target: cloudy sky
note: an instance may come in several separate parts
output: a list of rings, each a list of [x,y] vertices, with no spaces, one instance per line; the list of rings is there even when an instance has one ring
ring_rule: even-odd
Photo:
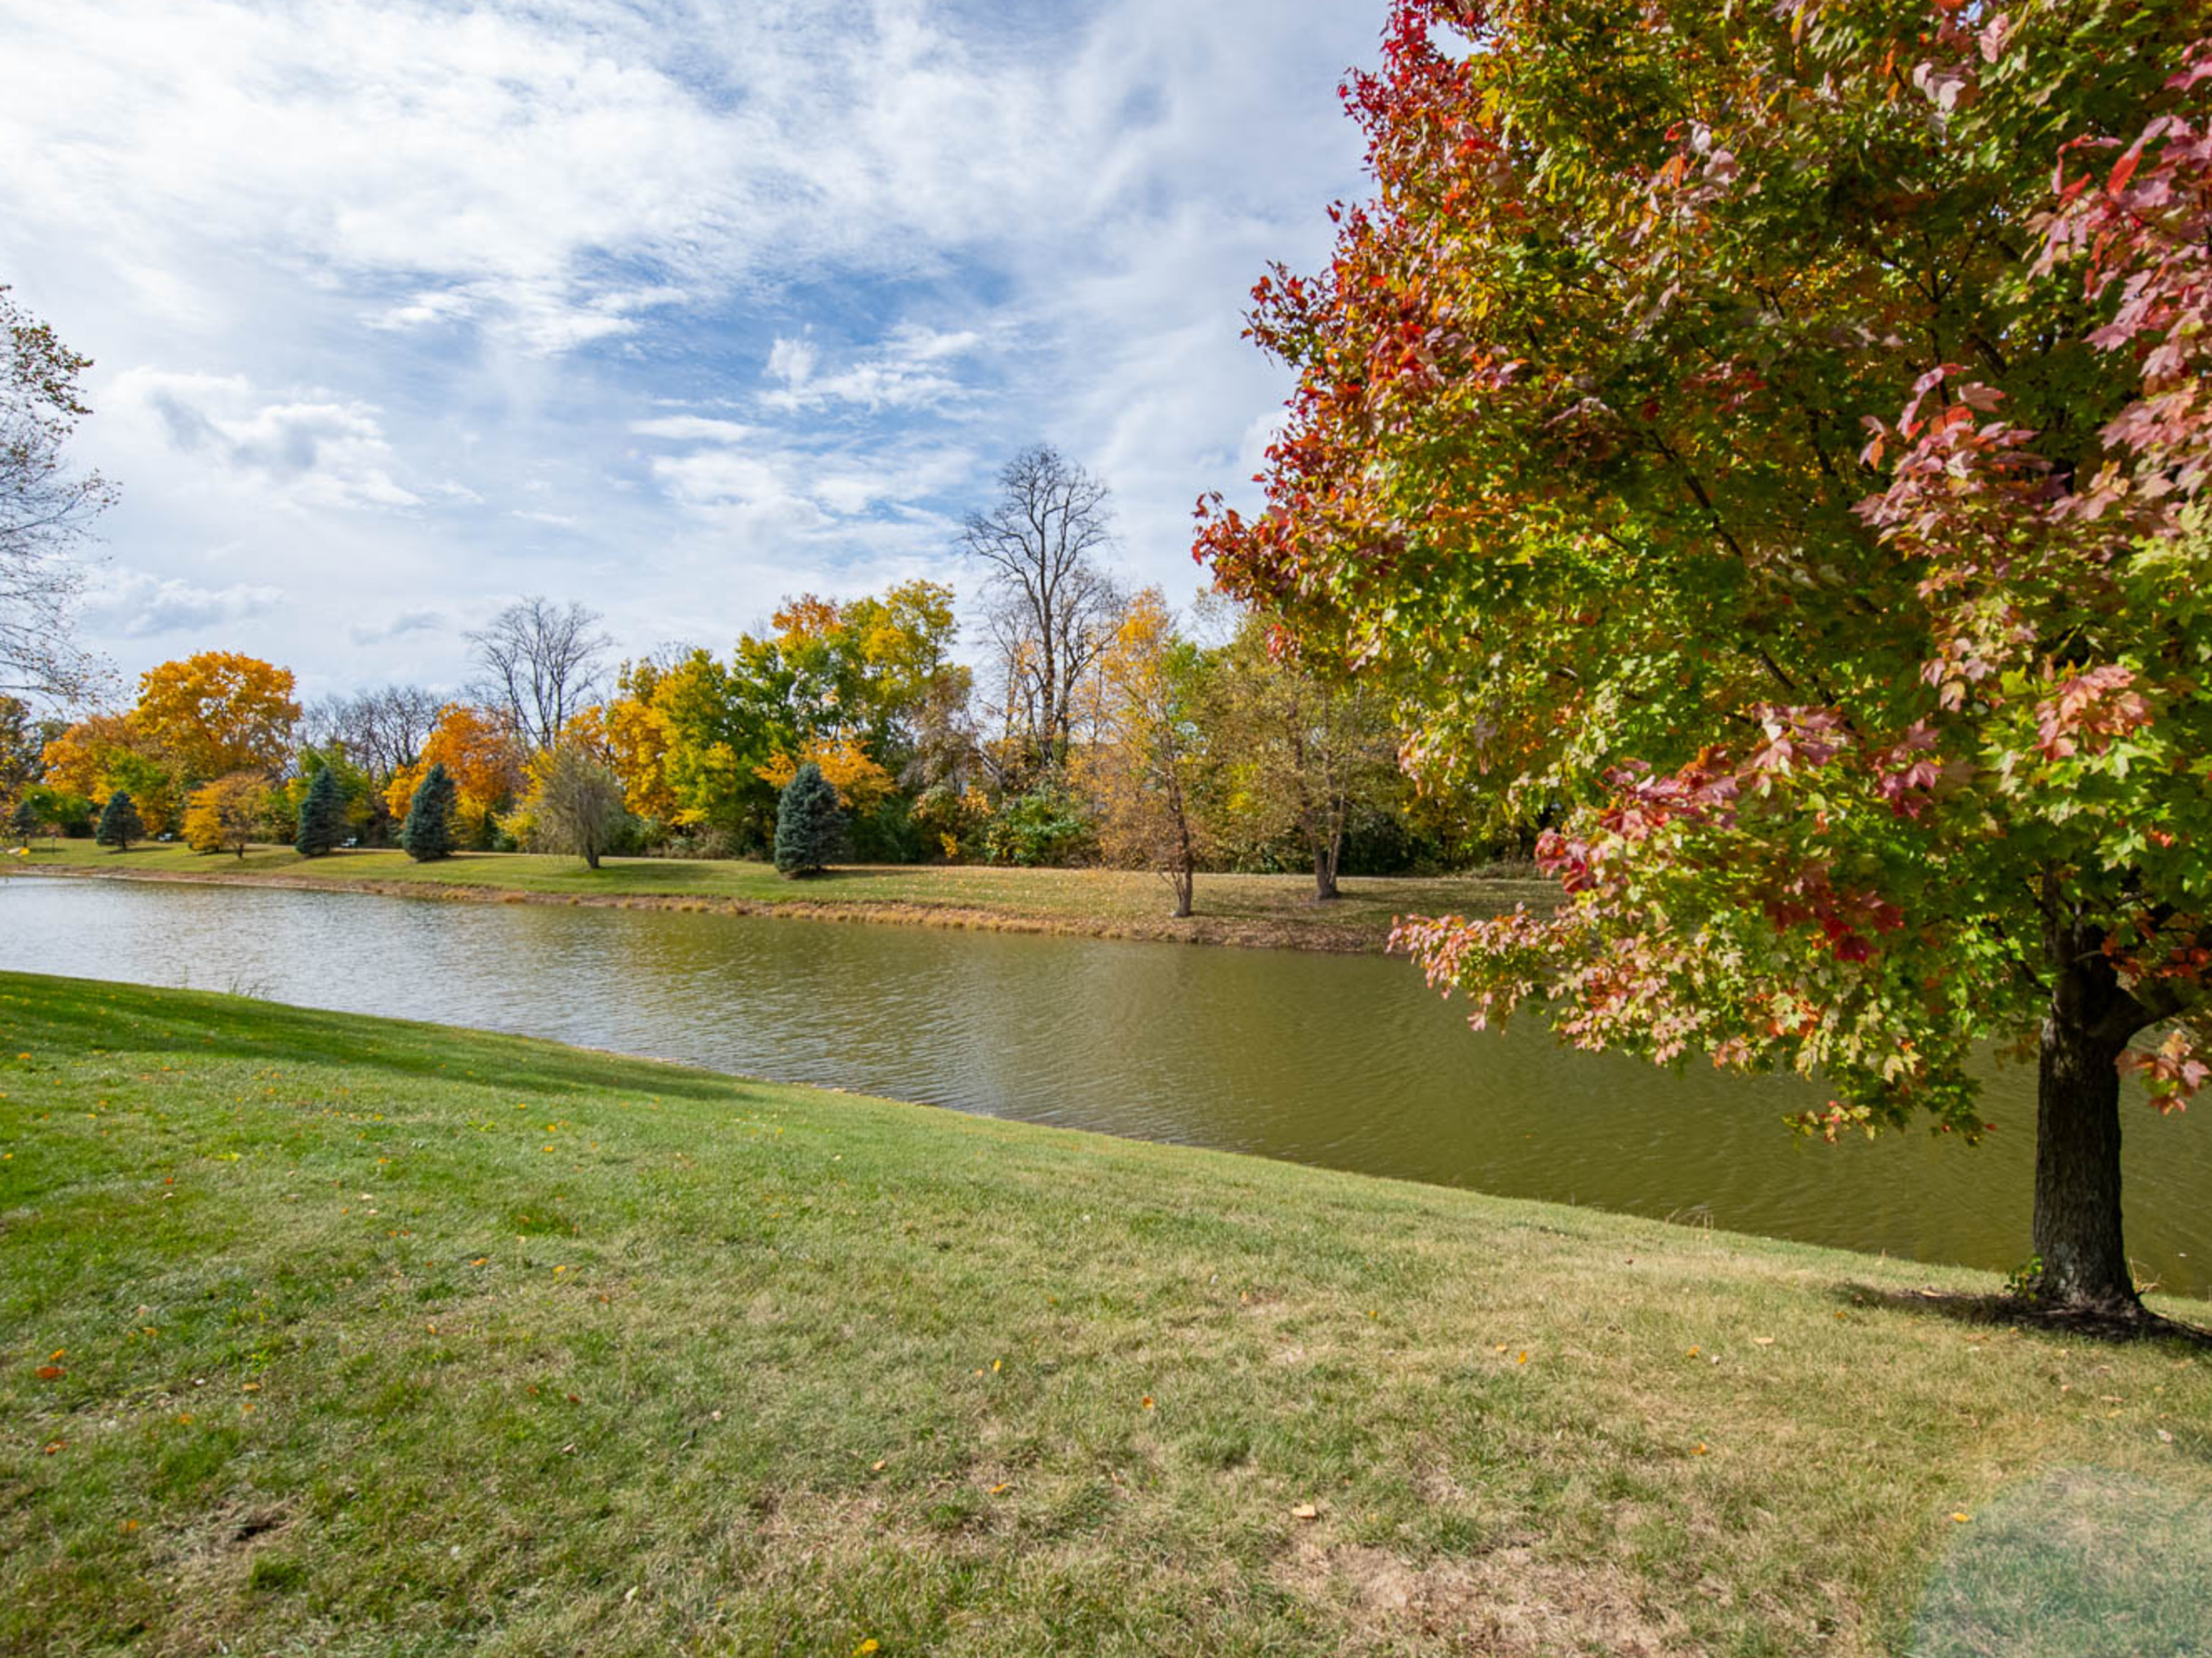
[[[97,363],[80,453],[123,484],[85,616],[87,636],[125,672],[210,646],[243,648],[294,665],[309,695],[400,677],[450,686],[464,675],[463,631],[522,592],[593,603],[629,652],[680,641],[724,647],[790,591],[857,593],[917,573],[959,580],[954,531],[1013,449],[1043,437],[1091,467],[1115,490],[1127,573],[1189,594],[1188,510],[1198,492],[1249,477],[1285,382],[1238,334],[1249,284],[1272,258],[1312,265],[1327,248],[1326,203],[1359,191],[1359,142],[1334,96],[1345,68],[1375,58],[1381,0],[488,0],[466,7],[376,0],[76,0],[0,10],[0,281]]]

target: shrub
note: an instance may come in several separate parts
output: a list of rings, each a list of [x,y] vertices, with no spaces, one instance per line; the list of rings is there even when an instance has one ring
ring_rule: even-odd
[[[1026,866],[1060,865],[1086,860],[1095,851],[1093,828],[1082,801],[1059,782],[1047,780],[1025,794],[1004,802],[984,831],[984,853],[990,862]]]
[[[811,762],[799,767],[780,796],[775,844],[775,866],[788,878],[820,872],[842,853],[843,840],[843,814],[836,789],[824,777],[819,766]]]

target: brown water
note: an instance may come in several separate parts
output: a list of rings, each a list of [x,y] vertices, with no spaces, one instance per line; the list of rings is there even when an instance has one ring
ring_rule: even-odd
[[[523,1033],[780,1080],[822,1084],[975,1112],[1627,1212],[1929,1260],[2008,1269],[2027,1253],[2033,1079],[2018,1070],[1993,1072],[1985,1102],[1999,1129],[1978,1149],[1915,1133],[1834,1147],[1800,1142],[1779,1121],[1819,1097],[1797,1083],[1726,1076],[1694,1064],[1680,1073],[1561,1048],[1537,1025],[1476,1035],[1401,962],[1374,958],[659,912],[415,901],[363,895],[13,877],[0,884],[0,967],[246,993],[282,1001]],[[2212,1288],[2212,1133],[2202,1113],[2162,1121],[2138,1099],[2125,1117],[2129,1242],[2142,1271],[2185,1294]]]

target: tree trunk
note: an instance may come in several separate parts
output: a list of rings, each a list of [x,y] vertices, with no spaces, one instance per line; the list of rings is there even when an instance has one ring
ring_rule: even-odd
[[[1340,855],[1340,841],[1316,843],[1314,853],[1314,868],[1316,902],[1340,899],[1337,873]]]
[[[1176,901],[1174,918],[1182,919],[1192,916],[1194,884],[1194,872],[1186,865],[1172,872],[1170,878]]]
[[[2046,1300],[2090,1309],[2131,1313],[2138,1304],[2126,1258],[2122,1230],[2118,1058],[2125,1043],[2110,1035],[2109,1003],[2124,997],[2107,963],[2071,963],[2063,969],[2041,1032],[2033,1226],[2037,1292]]]

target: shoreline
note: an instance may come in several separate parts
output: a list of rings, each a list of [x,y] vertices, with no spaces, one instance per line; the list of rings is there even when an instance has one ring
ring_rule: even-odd
[[[635,909],[1189,944],[1347,955],[1384,955],[1389,927],[1328,920],[1321,915],[1290,923],[1202,913],[1182,920],[1046,914],[1033,910],[896,900],[765,900],[724,894],[672,892],[562,892],[495,884],[433,878],[295,875],[276,871],[103,867],[76,862],[33,863],[0,870],[0,876],[241,886],[283,890],[334,891],[459,902]],[[1535,887],[1536,882],[1497,880],[1501,896]]]

